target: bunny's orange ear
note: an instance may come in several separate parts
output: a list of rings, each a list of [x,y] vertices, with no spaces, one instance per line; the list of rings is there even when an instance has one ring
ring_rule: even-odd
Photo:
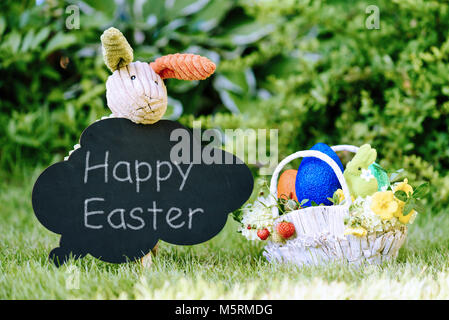
[[[161,57],[150,63],[150,65],[155,72],[163,79],[172,78],[183,80],[204,80],[214,73],[216,67],[214,63],[207,58],[193,54],[172,54]]]

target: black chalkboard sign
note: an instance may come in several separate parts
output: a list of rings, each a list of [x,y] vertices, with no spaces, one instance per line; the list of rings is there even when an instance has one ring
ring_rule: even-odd
[[[72,153],[68,160],[54,164],[45,170],[36,181],[32,195],[32,204],[37,219],[48,229],[61,235],[60,246],[52,250],[49,257],[57,264],[63,263],[71,256],[79,258],[89,254],[106,262],[121,263],[140,258],[149,252],[159,239],[176,245],[193,245],[209,240],[221,231],[225,224],[229,213],[239,208],[249,197],[253,188],[253,177],[248,167],[235,156],[220,149],[201,144],[191,131],[176,122],[163,120],[151,125],[140,125],[122,118],[112,118],[95,122],[84,131],[80,140],[81,147]],[[205,155],[203,159],[198,154]]]

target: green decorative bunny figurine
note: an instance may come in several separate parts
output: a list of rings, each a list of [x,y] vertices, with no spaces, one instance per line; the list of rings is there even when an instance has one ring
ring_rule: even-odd
[[[377,152],[368,144],[361,146],[352,160],[348,163],[344,172],[344,176],[351,194],[354,198],[363,197],[374,194],[378,189],[378,183],[376,177],[372,173],[369,167],[374,163],[377,157]]]

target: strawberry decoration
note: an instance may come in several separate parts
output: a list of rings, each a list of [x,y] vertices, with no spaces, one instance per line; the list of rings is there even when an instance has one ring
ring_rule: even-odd
[[[261,240],[265,240],[269,237],[270,233],[268,229],[264,228],[265,229],[260,229],[257,231],[257,235]]]
[[[283,222],[279,223],[276,228],[277,233],[283,238],[286,239],[292,237],[295,232],[295,228],[292,222]]]

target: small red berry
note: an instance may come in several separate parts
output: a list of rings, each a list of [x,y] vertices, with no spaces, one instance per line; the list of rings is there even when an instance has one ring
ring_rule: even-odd
[[[266,240],[270,234],[270,232],[265,228],[266,229],[261,229],[257,231],[257,236],[262,240]]]
[[[291,237],[295,232],[295,228],[292,222],[282,222],[277,225],[276,229],[279,234],[282,238],[287,239]]]
[[[247,228],[249,230],[251,230],[251,225],[248,225]]]

